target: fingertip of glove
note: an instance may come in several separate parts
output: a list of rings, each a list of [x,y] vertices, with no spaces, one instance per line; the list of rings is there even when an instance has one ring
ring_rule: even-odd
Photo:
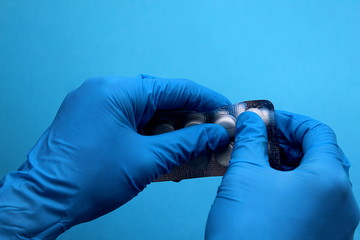
[[[230,138],[230,137],[226,129],[223,127],[217,124],[213,124],[212,123],[208,124],[203,124],[207,132],[212,134],[209,135],[215,135],[224,138]]]
[[[237,126],[235,134],[235,143],[232,154],[232,159],[230,163],[231,167],[233,163],[240,162],[244,162],[253,164],[259,166],[259,165],[264,166],[268,165],[267,158],[267,135],[266,126],[264,122],[260,116],[256,113],[252,112],[245,112],[238,116],[237,122]]]
[[[261,117],[257,114],[253,112],[245,112],[241,114],[240,114],[238,118],[237,119],[237,124],[236,128],[235,135],[236,140],[241,142],[244,141],[249,138],[253,139],[256,138],[262,138],[267,135],[266,125],[265,124]]]
[[[210,147],[213,150],[217,149],[220,146],[226,146],[230,141],[230,137],[226,129],[219,125],[215,124],[203,124],[203,126],[202,126],[205,131],[206,137]]]
[[[231,101],[227,98],[224,96],[220,94],[215,92],[214,96],[215,104],[216,102],[216,107],[220,107],[228,105],[231,105]]]
[[[212,111],[216,109],[217,108],[229,105],[231,105],[231,101],[221,94],[200,85],[198,85],[199,90],[198,93],[202,95],[198,98],[198,107],[197,111],[204,112]]]
[[[236,123],[236,126],[237,130],[240,130],[244,128],[245,127],[251,127],[264,128],[265,126],[265,124],[261,117],[256,113],[255,112],[247,111],[238,116]]]

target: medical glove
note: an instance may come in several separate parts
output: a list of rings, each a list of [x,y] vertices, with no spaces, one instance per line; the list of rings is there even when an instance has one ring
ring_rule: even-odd
[[[240,115],[237,120],[236,138],[235,145],[229,167],[223,178],[216,197],[209,214],[206,229],[206,239],[271,240],[348,240],[353,239],[354,231],[359,221],[359,209],[352,191],[352,187],[349,177],[349,162],[339,147],[334,133],[327,125],[307,117],[286,112],[277,111],[276,115],[277,125],[279,129],[279,140],[287,158],[293,161],[300,159],[300,165],[292,171],[279,171],[271,168],[268,163],[267,146],[267,134],[265,125],[259,116],[251,112],[246,112]]]
[[[137,78],[112,77],[89,79],[81,86],[67,95],[50,127],[44,133],[29,153],[27,160],[18,171],[8,174],[0,183],[0,239],[53,239],[74,225],[95,219],[121,206],[137,195],[150,183],[180,164],[198,156],[226,146],[229,142],[229,137],[225,129],[215,124],[204,124],[154,136],[143,136],[137,132],[150,120],[156,110],[181,109],[200,111],[209,111],[221,106],[231,104],[226,98],[208,89],[188,80],[178,79],[163,79],[140,74]]]

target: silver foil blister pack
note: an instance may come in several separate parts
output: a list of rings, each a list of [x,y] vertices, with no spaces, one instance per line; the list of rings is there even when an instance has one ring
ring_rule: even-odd
[[[274,109],[273,104],[267,100],[255,100],[253,101],[246,101],[231,105],[221,107],[211,112],[204,113],[191,111],[157,111],[152,118],[142,130],[145,135],[155,135],[169,132],[194,125],[206,123],[214,123],[223,126],[227,131],[231,138],[230,144],[223,150],[210,154],[198,157],[173,169],[173,171],[160,177],[157,181],[180,181],[184,179],[224,175],[230,160],[232,151],[234,144],[234,135],[236,127],[236,119],[243,111],[251,111],[256,113],[262,118],[266,125],[268,138],[268,150],[269,162],[272,168],[281,170],[281,163]]]

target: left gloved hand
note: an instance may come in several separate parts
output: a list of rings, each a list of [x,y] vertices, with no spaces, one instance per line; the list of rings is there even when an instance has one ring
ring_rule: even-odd
[[[28,159],[18,171],[7,175],[0,183],[0,239],[53,239],[73,225],[92,220],[117,208],[133,198],[150,183],[173,168],[190,159],[228,145],[229,139],[226,129],[214,124],[204,124],[156,136],[143,136],[137,133],[158,109],[183,109],[201,111],[210,111],[217,107],[230,104],[226,98],[206,88],[187,80],[173,79],[163,79],[142,75],[133,79],[116,77],[91,79],[68,95],[60,108],[54,121],[41,137],[29,154]]]

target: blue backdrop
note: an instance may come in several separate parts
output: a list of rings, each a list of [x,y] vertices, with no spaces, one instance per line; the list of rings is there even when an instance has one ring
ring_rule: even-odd
[[[15,170],[25,159],[28,151],[51,122],[66,93],[80,85],[87,77],[110,75],[134,76],[141,73],[164,77],[179,77],[191,79],[223,94],[234,102],[255,99],[270,99],[277,108],[308,115],[329,124],[337,134],[339,143],[352,162],[351,177],[356,198],[360,200],[360,128],[359,124],[360,68],[360,1],[282,1],[188,0],[180,1],[158,0],[114,0],[110,1],[76,0],[51,1],[46,0],[0,0],[0,176]],[[136,198],[116,211],[92,222],[75,227],[61,236],[60,240],[81,239],[201,239],[204,233],[206,218],[221,178],[212,178],[152,184]],[[360,240],[360,231],[356,235]]]

